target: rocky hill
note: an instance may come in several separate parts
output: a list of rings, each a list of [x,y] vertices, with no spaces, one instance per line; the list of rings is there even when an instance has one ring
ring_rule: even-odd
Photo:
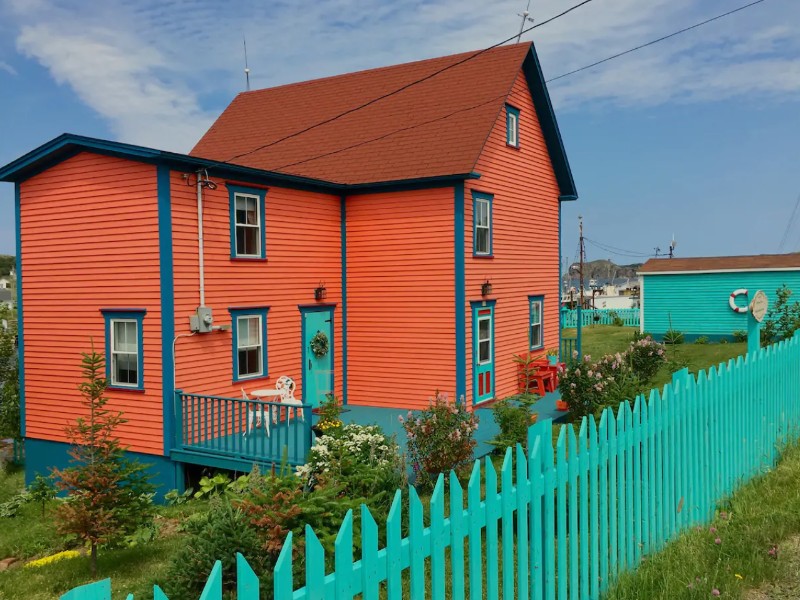
[[[587,261],[584,265],[584,277],[586,280],[591,279],[599,279],[606,280],[614,278],[635,278],[638,269],[644,263],[637,263],[625,265],[618,265],[612,261],[602,260]],[[577,274],[579,263],[574,263],[570,269],[570,273]]]

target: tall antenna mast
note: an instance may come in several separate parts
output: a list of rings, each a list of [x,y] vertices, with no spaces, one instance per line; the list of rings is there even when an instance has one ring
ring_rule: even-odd
[[[243,45],[244,49],[245,67],[244,71],[246,78],[246,91],[250,91],[250,78],[249,80],[250,70],[248,64],[247,54],[246,41],[244,34],[243,35]]]
[[[521,36],[525,28],[526,22],[534,23],[534,19],[529,16],[530,15],[529,11],[530,7],[530,0],[528,1],[526,8],[521,14],[518,14],[522,19],[519,33],[517,37],[517,43],[519,43],[521,39]]]
[[[583,231],[583,225],[582,216],[579,215],[579,296],[577,308],[577,318],[576,347],[579,357],[582,357],[582,312],[584,296],[584,274],[583,270],[585,257],[585,249]]]

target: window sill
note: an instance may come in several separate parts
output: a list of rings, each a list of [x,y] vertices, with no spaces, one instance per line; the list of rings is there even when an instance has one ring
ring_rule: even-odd
[[[493,259],[495,255],[491,254],[479,254],[473,253],[473,258],[488,259]]]
[[[267,262],[267,257],[247,257],[231,256],[230,258],[231,262]]]
[[[122,386],[108,385],[106,389],[113,391],[121,391],[137,393],[145,393],[146,390],[144,388],[140,388],[128,387]]]
[[[509,149],[510,148],[517,150],[520,150],[520,146],[519,144],[515,145],[507,142],[506,145]]]
[[[231,379],[233,384],[241,384],[255,382],[261,380],[268,380],[270,377],[268,373],[264,375],[257,375],[248,377],[238,378]]]

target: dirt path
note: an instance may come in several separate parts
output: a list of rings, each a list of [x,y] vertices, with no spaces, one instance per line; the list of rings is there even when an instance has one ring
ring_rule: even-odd
[[[747,591],[744,595],[744,600],[797,600],[800,596],[800,534],[787,540],[779,546],[780,557],[783,563],[777,580],[766,584],[757,589]]]

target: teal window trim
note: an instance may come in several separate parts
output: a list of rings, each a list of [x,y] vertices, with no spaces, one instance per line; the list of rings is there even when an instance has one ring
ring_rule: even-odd
[[[528,296],[529,304],[529,322],[528,326],[529,348],[531,350],[544,349],[544,296],[541,295]],[[533,331],[534,321],[533,323],[534,307],[537,303],[539,306],[539,344],[535,343]]]
[[[230,308],[228,309],[232,319],[232,382],[237,382],[269,377],[268,364],[268,358],[267,315],[270,307],[265,306],[261,307],[252,307]],[[261,350],[260,365],[261,369],[260,373],[239,376],[239,317],[260,317]]]
[[[520,129],[519,124],[520,110],[510,105],[506,104],[505,106],[506,112],[506,141],[507,145],[518,149],[520,145],[519,135]]]
[[[144,391],[143,328],[143,320],[147,309],[131,308],[116,309],[112,308],[102,308],[101,312],[105,322],[105,374],[109,389]],[[127,384],[114,382],[112,367],[113,359],[113,324],[118,321],[133,321],[136,325],[137,349],[137,384]]]
[[[265,201],[266,191],[265,189],[228,185],[229,196],[230,224],[230,234],[231,238],[230,247],[231,259],[242,260],[266,260],[266,218]],[[237,250],[236,200],[237,196],[257,197],[258,201],[257,213],[260,219],[258,236],[259,246],[258,252],[251,254],[240,254]]]
[[[481,192],[472,191],[473,203],[473,257],[484,258],[493,258],[493,195]],[[488,248],[483,249],[479,249],[478,244],[478,234],[479,228],[484,229],[488,229]],[[478,205],[483,205],[487,206],[487,223],[479,225],[478,220]]]

